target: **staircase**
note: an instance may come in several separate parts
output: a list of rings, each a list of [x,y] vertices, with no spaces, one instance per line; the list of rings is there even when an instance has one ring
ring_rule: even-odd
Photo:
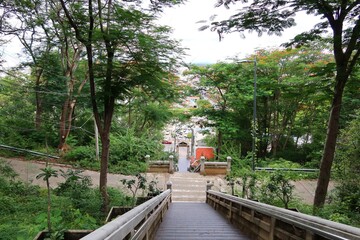
[[[216,189],[218,190],[226,186],[226,183],[223,176],[203,176],[198,173],[182,172],[175,172],[174,174],[170,175],[169,180],[172,184],[172,201],[177,202],[205,202],[206,198],[206,189],[207,181],[210,181],[214,183]]]

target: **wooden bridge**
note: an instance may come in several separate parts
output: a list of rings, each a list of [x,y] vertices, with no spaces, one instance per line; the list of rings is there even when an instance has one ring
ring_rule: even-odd
[[[206,190],[206,203],[176,202],[171,202],[171,190],[169,189],[164,192],[103,226],[81,239],[92,240],[139,239],[224,239],[257,239],[261,240],[288,239],[321,240],[325,239],[338,240],[360,240],[360,229],[311,216],[237,197],[210,190]]]

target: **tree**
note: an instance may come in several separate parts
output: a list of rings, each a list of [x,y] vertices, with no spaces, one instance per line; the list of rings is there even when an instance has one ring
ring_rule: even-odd
[[[41,61],[44,56],[46,57],[51,51],[53,46],[51,40],[54,36],[48,30],[46,20],[44,17],[49,14],[49,9],[43,5],[39,1],[35,2],[21,1],[2,1],[1,4],[3,11],[2,25],[0,33],[3,35],[10,35],[16,37],[24,47],[24,52],[30,57],[31,61],[23,65],[32,67],[32,75],[34,78],[35,84],[34,88],[36,101],[35,124],[36,129],[40,130],[43,121],[42,116],[44,109],[42,85],[44,84],[43,73],[46,66],[46,61]]]
[[[103,201],[103,212],[107,211],[109,201],[107,191],[107,177],[110,143],[110,130],[115,107],[118,100],[123,100],[132,88],[140,84],[146,83],[150,85],[160,80],[168,69],[176,63],[177,54],[174,54],[177,43],[167,37],[169,28],[153,25],[154,15],[147,14],[139,9],[138,1],[128,4],[117,1],[97,1],[93,0],[85,1],[68,1],[60,0],[61,7],[78,40],[85,46],[86,51],[92,108],[102,145],[101,158],[100,181],[99,185]],[[181,1],[152,1],[152,7],[158,10],[163,6],[174,4]]]
[[[47,218],[48,230],[51,234],[52,229],[51,226],[51,196],[49,179],[53,177],[58,177],[57,170],[52,169],[51,166],[46,165],[46,167],[42,169],[40,169],[42,172],[36,176],[36,179],[40,179],[41,178],[46,182],[47,190],[47,200],[48,204],[47,211]]]
[[[318,76],[321,69],[325,68],[327,64],[332,63],[332,57],[322,51],[327,48],[328,50],[329,46],[319,43],[318,46],[308,47],[302,47],[295,49],[288,50],[278,49],[257,51],[258,79],[258,89],[257,112],[259,144],[258,149],[260,157],[266,156],[270,146],[270,152],[273,157],[277,157],[281,156],[292,149],[301,147],[292,139],[298,139],[308,135],[312,135],[312,129],[305,121],[310,121],[314,122],[315,119],[324,119],[319,109],[323,109],[327,106],[329,96],[327,83],[322,80],[323,76]],[[315,127],[323,128],[325,126],[320,124]],[[305,119],[301,116],[305,115],[309,116]]]
[[[30,67],[32,71],[31,75],[34,80],[36,112],[35,113],[35,125],[37,130],[40,131],[44,121],[44,115],[49,109],[60,108],[60,115],[53,118],[59,120],[59,140],[58,147],[60,150],[67,149],[66,140],[70,133],[77,97],[80,93],[86,81],[86,73],[81,71],[77,70],[83,50],[83,46],[75,37],[68,24],[59,13],[60,10],[59,5],[49,0],[43,1],[32,0],[28,1],[2,1],[2,7],[4,10],[4,18],[3,27],[1,33],[7,35],[15,36],[21,43],[27,56],[32,60],[21,64]],[[49,81],[52,80],[52,90],[50,87]],[[83,80],[79,83],[79,79]],[[48,96],[52,93],[52,97]]]
[[[260,159],[270,155],[274,157],[285,157],[289,156],[289,160],[295,161],[300,160],[306,160],[304,155],[299,155],[298,151],[302,146],[293,140],[314,134],[313,128],[324,128],[322,110],[327,106],[329,97],[327,83],[318,76],[320,71],[325,68],[327,64],[332,62],[331,55],[321,52],[329,46],[320,44],[315,48],[303,47],[290,50],[277,49],[267,50],[260,49],[256,52],[257,66],[257,143],[256,154]],[[251,129],[253,102],[253,65],[244,63],[235,58],[232,63],[219,63],[203,66],[191,66],[190,70],[185,73],[193,78],[197,88],[206,90],[206,96],[203,101],[207,99],[209,104],[199,104],[194,113],[203,116],[212,121],[212,126],[216,127],[218,133],[217,146],[226,150],[229,145],[237,146],[241,144],[242,156],[251,150]],[[249,61],[255,57],[250,55]],[[313,124],[308,124],[309,120]],[[315,125],[315,121],[320,122]],[[295,159],[295,155],[300,156]]]
[[[360,53],[360,21],[359,17],[360,13],[360,0],[344,1],[321,1],[303,0],[277,1],[259,0],[253,2],[240,10],[228,19],[221,21],[215,21],[211,23],[211,30],[218,32],[220,38],[226,33],[237,31],[243,34],[247,30],[256,32],[260,35],[264,33],[280,35],[287,28],[294,27],[295,23],[293,17],[297,12],[304,11],[309,14],[313,14],[321,17],[321,21],[311,30],[298,35],[286,46],[299,46],[311,42],[312,40],[322,38],[324,33],[330,28],[332,32],[331,41],[333,45],[333,51],[336,67],[336,75],[334,81],[334,88],[327,130],[327,135],[325,143],[320,167],[320,171],[314,201],[314,208],[322,207],[324,205],[330,178],[330,173],[334,157],[336,143],[340,122],[340,114],[344,89],[353,70],[358,61]],[[217,0],[217,6],[224,6],[228,8],[230,4],[242,3],[245,1],[239,0]],[[201,29],[207,29],[210,26],[206,26]]]
[[[337,146],[337,153],[335,159],[336,173],[339,183],[336,188],[337,188],[337,194],[339,198],[339,203],[343,203],[347,207],[350,212],[355,212],[360,213],[360,187],[359,183],[360,179],[359,173],[360,169],[360,135],[358,134],[360,130],[360,110],[358,109],[355,114],[355,118],[350,122],[348,127],[342,130],[339,139],[339,143]]]
[[[132,206],[135,207],[136,205],[136,195],[139,189],[141,189],[144,191],[146,188],[147,179],[139,173],[138,173],[134,175],[137,178],[131,179],[121,179],[120,182],[129,189],[132,193]]]
[[[252,82],[252,78],[243,78],[242,80],[244,70],[242,65],[235,63],[230,63],[220,62],[215,64],[203,66],[199,66],[193,65],[185,74],[190,75],[193,80],[198,79],[198,89],[206,89],[206,99],[209,104],[199,104],[199,108],[194,111],[196,115],[204,116],[213,123],[208,124],[216,128],[217,134],[216,138],[217,154],[217,158],[221,156],[224,141],[231,139],[232,140],[244,140],[244,136],[250,136],[250,129],[251,116],[242,114],[247,106],[250,106],[250,101],[252,94],[252,92],[248,86],[252,86],[248,82]]]
[[[290,201],[293,197],[293,190],[295,186],[291,184],[290,179],[290,178],[286,176],[283,172],[275,172],[270,175],[270,178],[268,183],[267,183],[263,186],[264,190],[263,194],[265,199],[272,201],[276,198],[277,198],[284,204],[284,208],[288,210],[288,205]]]

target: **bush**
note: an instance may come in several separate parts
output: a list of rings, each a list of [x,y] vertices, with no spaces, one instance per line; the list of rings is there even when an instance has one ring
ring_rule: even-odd
[[[38,232],[47,228],[47,216],[46,212],[47,206],[46,197],[47,193],[46,189],[40,189],[36,186],[28,186],[22,182],[13,178],[11,173],[13,170],[3,162],[0,166],[0,213],[1,211],[0,225],[1,239],[6,240],[19,239],[17,240],[33,239]],[[61,172],[66,181],[58,185],[55,191],[56,195],[51,195],[52,203],[51,217],[55,232],[59,233],[66,229],[94,229],[101,225],[104,218],[100,210],[102,201],[99,189],[95,189],[91,188],[91,183],[88,178],[81,176],[81,171],[75,170],[70,170],[66,172]],[[129,205],[131,199],[115,189],[109,187],[109,193],[111,205],[122,206]],[[5,177],[1,169],[7,169],[9,174]]]
[[[260,199],[266,203],[268,203],[273,204],[276,200],[280,200],[285,208],[288,209],[288,206],[291,199],[292,201],[293,195],[292,196],[293,192],[294,187],[295,186],[290,183],[290,178],[286,177],[286,175],[282,172],[278,171],[271,174],[269,179],[268,182],[263,185],[261,189],[262,189],[262,196],[261,194],[262,199]]]
[[[109,168],[111,172],[132,175],[136,173],[146,171],[145,155],[150,155],[152,159],[161,159],[162,155],[162,146],[159,141],[150,137],[149,134],[144,134],[139,136],[135,134],[133,130],[129,129],[127,132],[121,135],[119,134],[115,134],[111,135],[111,143],[109,161]]]
[[[159,159],[161,158],[162,147],[159,141],[154,140],[149,138],[149,136],[145,135],[140,136],[136,136],[132,130],[128,130],[125,135],[121,135],[117,134],[111,135],[110,162],[111,164],[115,165],[121,161],[138,162],[144,161],[146,155],[150,155],[152,158]]]
[[[81,146],[77,147],[68,152],[64,157],[64,159],[69,161],[73,161],[78,162],[76,161],[86,160],[95,161],[96,155],[94,147],[86,146]]]
[[[115,165],[111,165],[109,168],[109,172],[114,173],[118,173],[126,175],[134,175],[137,173],[141,172],[145,172],[147,168],[147,164],[144,162],[138,162],[124,161],[120,161]]]
[[[336,153],[334,171],[335,169],[335,175],[338,179],[336,200],[340,203],[345,203],[349,212],[355,212],[360,214],[360,184],[359,186],[360,178],[359,170],[360,168],[360,150],[359,145],[360,141],[360,137],[359,133],[360,129],[360,111],[357,111],[355,118],[348,124],[348,127],[343,129],[339,137],[339,142],[337,146]]]
[[[101,217],[100,212],[101,198],[97,191],[91,188],[92,182],[91,184],[91,179],[87,176],[81,176],[82,170],[77,170],[69,169],[65,172],[60,170],[62,178],[65,178],[65,182],[59,184],[57,188],[53,191],[59,196],[63,196],[68,198],[71,202],[74,207],[84,213],[88,214],[98,219]]]

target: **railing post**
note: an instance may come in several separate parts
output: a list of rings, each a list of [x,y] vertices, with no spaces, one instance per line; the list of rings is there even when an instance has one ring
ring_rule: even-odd
[[[232,159],[229,155],[227,158],[227,173],[230,173],[231,171],[231,163]]]
[[[209,181],[211,180],[207,180],[206,191],[212,190],[211,189],[214,184],[211,182]]]
[[[170,196],[170,204],[172,201],[172,182],[170,181],[169,180],[166,184],[167,189],[170,189],[170,193],[171,191]],[[169,207],[168,205],[167,207]]]
[[[200,161],[200,174],[204,175],[205,173],[205,157],[203,156],[201,156]]]
[[[174,157],[175,156],[171,155],[169,157],[169,173],[174,173]]]
[[[167,189],[170,189],[171,193],[172,191],[172,183],[173,182],[169,181],[166,183]]]

